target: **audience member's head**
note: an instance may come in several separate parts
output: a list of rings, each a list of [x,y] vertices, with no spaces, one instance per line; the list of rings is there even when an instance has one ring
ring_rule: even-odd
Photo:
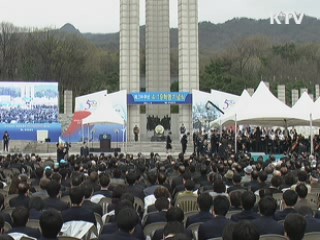
[[[116,220],[118,228],[123,231],[129,233],[133,232],[133,231],[135,227],[138,223],[139,222],[139,218],[136,212],[133,208],[122,208],[117,215]]]
[[[92,184],[91,184],[88,182],[83,182],[80,186],[84,194],[85,199],[87,199],[91,197],[93,193],[93,188]]]
[[[260,213],[264,216],[271,217],[275,212],[277,207],[277,203],[275,199],[270,196],[264,196],[259,202],[259,209]]]
[[[259,240],[260,235],[255,226],[252,222],[248,221],[241,221],[235,225],[235,229],[232,234],[233,239],[240,240]]]
[[[224,183],[221,179],[218,179],[214,181],[213,188],[214,192],[219,193],[225,193],[226,191],[226,187]]]
[[[83,182],[84,178],[84,175],[82,173],[76,172],[74,171],[71,176],[71,186],[74,187],[81,186],[79,185]]]
[[[159,197],[161,198],[156,199],[155,204],[156,209],[160,212],[161,211],[169,209],[169,202],[168,198],[163,197]]]
[[[20,195],[24,195],[28,192],[29,188],[29,185],[28,184],[24,182],[20,182],[18,185],[18,192]]]
[[[167,223],[168,222],[177,221],[182,223],[184,219],[184,213],[182,209],[178,207],[172,207],[170,208],[169,208],[166,214]]]
[[[106,173],[100,173],[99,176],[99,182],[101,187],[103,188],[107,188],[109,186],[110,182],[110,178],[108,174]]]
[[[308,175],[306,171],[300,170],[301,171],[298,171],[297,175],[299,183],[300,182],[306,182],[308,177]]]
[[[297,202],[298,198],[298,196],[296,192],[292,190],[286,190],[283,194],[283,198],[285,205],[289,207],[293,207]]]
[[[40,217],[39,222],[42,234],[43,237],[48,238],[52,238],[52,239],[56,238],[60,231],[62,227],[63,223],[63,221],[61,213],[56,210],[52,209],[50,209],[43,212]]]
[[[211,208],[213,202],[212,197],[212,196],[207,193],[203,193],[198,196],[197,201],[200,211],[205,212],[209,212]]]
[[[241,198],[242,206],[244,210],[251,210],[254,206],[256,201],[256,197],[254,193],[250,191],[246,191],[241,194]]]
[[[16,227],[24,227],[26,224],[28,220],[29,216],[29,210],[27,208],[23,207],[15,207],[17,208],[13,209],[11,216],[13,221],[13,225]]]
[[[306,221],[304,217],[302,215],[298,214],[291,214],[287,215],[284,222],[284,226],[285,234],[288,238],[290,240],[301,240],[303,239],[306,227]]]
[[[70,189],[70,194],[69,192],[70,199],[72,204],[77,205],[81,205],[84,199],[84,193],[82,189],[80,188],[82,187],[74,187]]]
[[[53,198],[57,197],[60,192],[61,186],[58,182],[52,180],[52,181],[49,182],[47,186],[47,189],[46,189],[49,196],[49,197]]]
[[[299,185],[298,183],[295,189],[296,193],[297,193],[299,198],[303,199],[306,198],[306,197],[308,193],[308,189],[304,183],[300,183]]]
[[[170,192],[169,192],[167,188],[161,186],[155,189],[157,190],[154,191],[154,195],[156,199],[161,197],[170,198],[171,198]]]
[[[39,185],[42,190],[46,190],[47,187],[50,182],[51,181],[47,178],[43,177],[43,179],[42,177],[39,183]]]
[[[234,229],[235,229],[236,223],[234,223],[232,222],[228,224],[224,227],[223,232],[222,239],[225,240],[233,240],[233,237],[232,237]]]
[[[229,193],[230,199],[230,203],[232,207],[236,208],[240,208],[241,206],[241,194],[242,194],[241,192],[236,190],[237,191],[232,191]]]
[[[230,207],[230,204],[228,198],[224,196],[218,196],[214,198],[213,203],[214,214],[220,216],[225,216],[227,213]]]
[[[185,184],[185,189],[188,191],[194,191],[195,185],[195,183],[191,180],[186,180],[184,186]]]

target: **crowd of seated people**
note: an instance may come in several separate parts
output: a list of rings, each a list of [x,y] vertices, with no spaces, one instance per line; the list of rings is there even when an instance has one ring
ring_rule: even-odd
[[[46,106],[36,105],[38,106],[33,106],[33,108],[31,109],[13,108],[8,109],[4,108],[0,108],[0,123],[47,123],[58,122],[58,118],[59,112],[58,107],[50,106]]]
[[[164,160],[153,154],[133,156],[116,153],[112,155],[69,156],[68,161],[61,161],[59,165],[49,158],[45,160],[34,154],[30,155],[14,154],[0,157],[0,177],[1,183],[0,204],[1,208],[0,219],[1,239],[19,239],[23,236],[39,239],[58,239],[60,235],[76,236],[93,231],[95,238],[106,239],[194,239],[203,240],[220,237],[224,239],[259,239],[259,236],[269,234],[286,235],[288,239],[302,239],[305,233],[320,232],[320,219],[318,195],[320,191],[320,165],[314,157],[310,158],[306,154],[287,156],[277,163],[273,157],[266,161],[259,159],[255,162],[247,153],[232,154],[226,159],[216,154],[211,157],[193,154],[189,156],[181,154],[176,158],[169,154]],[[38,220],[39,228],[33,228],[28,224]],[[158,226],[150,232],[151,226]],[[295,224],[300,224],[296,229]],[[190,203],[184,204],[184,200]]]

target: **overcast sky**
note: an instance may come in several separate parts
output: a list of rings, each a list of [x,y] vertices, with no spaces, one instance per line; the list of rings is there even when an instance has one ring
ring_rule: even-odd
[[[24,27],[35,27],[42,28],[46,27],[55,28],[59,28],[66,23],[71,23],[82,32],[103,33],[115,32],[119,31],[119,0],[25,0],[0,0],[1,12],[0,17],[0,21],[10,22],[17,26]],[[320,1],[316,0],[199,0],[199,21],[210,21],[214,23],[222,23],[235,17],[247,17],[259,19],[264,19],[268,18],[272,15],[282,11],[285,12],[292,11],[320,18]],[[177,26],[177,0],[170,0],[170,22],[172,28]],[[140,20],[142,26],[145,22],[145,0],[140,0]]]

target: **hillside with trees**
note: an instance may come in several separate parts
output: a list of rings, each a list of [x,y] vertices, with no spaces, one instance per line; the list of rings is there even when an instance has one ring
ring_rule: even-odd
[[[313,91],[314,84],[319,83],[320,63],[320,20],[306,16],[301,25],[270,25],[269,20],[256,20],[244,18],[231,20],[221,24],[215,24],[208,22],[199,23],[200,81],[200,89],[206,91],[214,89],[240,94],[243,88],[251,87],[255,88],[260,80],[269,81],[273,91],[277,84],[286,84],[288,92],[293,88],[306,87]],[[0,81],[58,81],[61,93],[66,89],[73,90],[75,96],[106,89],[110,92],[118,90],[119,84],[119,33],[101,34],[80,33],[73,25],[67,24],[60,29],[23,29],[3,21],[0,25]],[[171,47],[171,72],[172,90],[177,90],[178,68],[178,29],[171,29],[170,41]],[[141,76],[144,80],[145,72],[145,27],[141,26]],[[145,86],[143,80],[141,86]]]

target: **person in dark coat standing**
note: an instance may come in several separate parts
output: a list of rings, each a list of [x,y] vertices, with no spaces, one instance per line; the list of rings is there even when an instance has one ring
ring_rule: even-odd
[[[7,131],[5,131],[3,137],[3,151],[7,151],[8,153],[8,149],[10,137]]]
[[[185,154],[187,147],[188,140],[187,135],[188,134],[184,134],[181,139],[182,149],[183,154]]]
[[[166,152],[168,153],[170,150],[171,152],[172,146],[171,132],[169,132],[166,139]]]

